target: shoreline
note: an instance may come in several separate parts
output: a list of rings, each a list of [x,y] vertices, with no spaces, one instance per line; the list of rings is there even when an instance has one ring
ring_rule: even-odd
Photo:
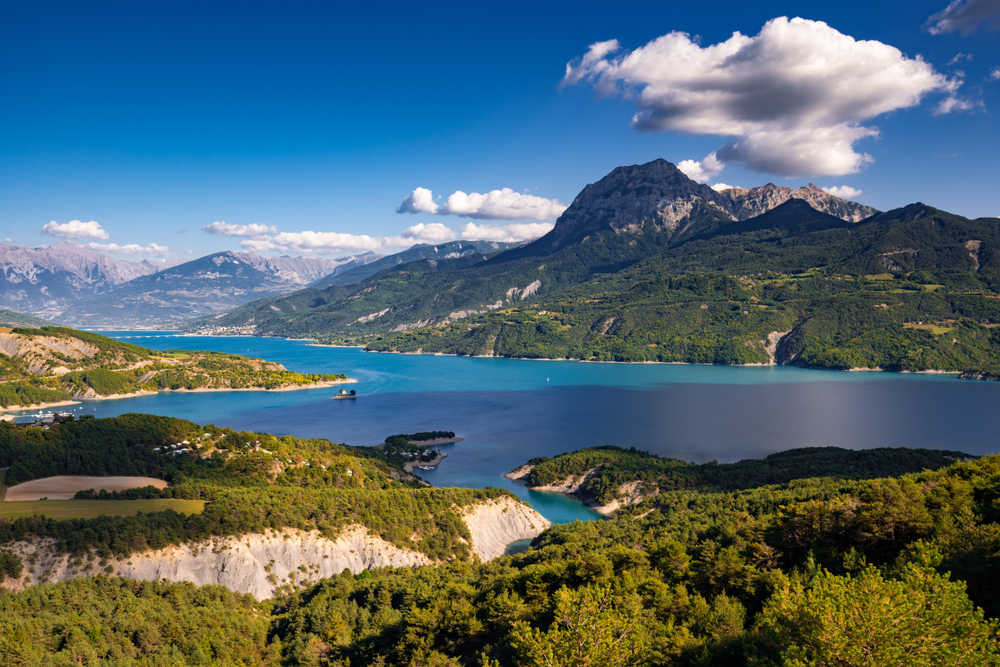
[[[402,352],[394,350],[363,350],[370,353],[386,354],[464,357],[474,359],[506,359],[512,361],[539,362],[563,362],[634,365],[678,365],[741,368],[760,368],[779,367],[828,372],[873,372],[907,374],[961,375],[973,371],[931,369],[894,371],[881,368],[863,368],[835,369],[804,366],[793,364],[761,363],[733,364],[672,361],[619,361],[561,358],[534,358],[506,357],[502,355],[464,355],[455,353],[414,351],[410,352]],[[324,347],[364,348],[366,346],[352,346],[320,345]]]
[[[75,400],[68,400],[51,403],[46,403],[32,404],[28,406],[17,406],[17,405],[0,408],[0,413],[11,411],[42,410],[54,407],[61,407],[80,404],[83,401]]]
[[[420,466],[436,467],[442,463],[444,459],[448,457],[448,453],[439,453],[439,455],[434,459],[428,462],[418,461],[406,462],[404,465],[404,470],[408,473],[413,473],[414,469]]]
[[[358,379],[348,378],[347,379],[301,385],[294,385],[270,389],[261,387],[229,388],[165,389],[154,391],[147,390],[125,394],[115,394],[103,396],[75,398],[71,400],[49,403],[32,404],[28,406],[10,406],[0,408],[0,413],[33,410],[45,410],[53,408],[107,400],[117,400],[156,395],[160,393],[205,393],[259,391],[276,393],[293,391],[328,388],[342,384],[358,383]]]

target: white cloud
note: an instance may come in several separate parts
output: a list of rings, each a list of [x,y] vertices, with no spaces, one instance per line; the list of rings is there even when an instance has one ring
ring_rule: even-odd
[[[954,65],[964,60],[967,61],[971,61],[974,57],[970,54],[959,52],[947,63],[949,66]]]
[[[990,70],[989,77],[990,80],[1000,80],[1000,66],[994,67]]]
[[[405,247],[413,244],[413,240],[405,240],[400,237],[379,237],[333,232],[302,231],[302,232],[284,232],[269,236],[262,236],[241,241],[239,246],[259,252],[295,252],[325,254],[343,254]]]
[[[872,161],[872,157],[854,150],[856,142],[878,136],[878,129],[859,124],[890,111],[915,106],[930,92],[955,93],[962,80],[947,78],[919,57],[908,58],[895,48],[877,41],[858,41],[821,22],[781,17],[769,21],[755,37],[735,33],[727,41],[703,47],[686,33],[672,32],[630,52],[618,53],[618,42],[602,42],[591,46],[586,56],[569,64],[562,85],[589,81],[601,95],[621,95],[635,100],[637,111],[632,122],[637,131],[664,131],[734,137],[715,153],[723,164],[736,163],[754,171],[787,176],[833,176],[856,172]]]
[[[677,165],[678,169],[690,178],[700,183],[704,183],[710,180],[720,173],[724,168],[724,164],[718,160],[716,153],[712,152],[701,161],[690,160],[683,160]]]
[[[839,198],[848,199],[853,199],[861,195],[864,191],[844,185],[845,186],[833,186],[820,188],[825,192]]]
[[[202,230],[208,233],[217,235],[234,237],[253,238],[277,233],[276,227],[259,224],[241,225],[217,221],[203,227]]]
[[[968,35],[984,24],[990,29],[1000,29],[1000,0],[953,0],[945,9],[929,17],[924,28],[933,35],[959,32]]]
[[[495,220],[511,220],[524,219],[545,220],[557,217],[568,208],[555,199],[548,199],[529,194],[518,193],[509,188],[490,191],[484,194],[459,191],[454,192],[443,205],[439,206],[434,202],[432,191],[424,188],[417,188],[406,197],[397,209],[397,213],[416,213],[420,212],[443,215],[453,215],[478,219]]]
[[[420,187],[416,187],[411,194],[406,197],[397,209],[397,213],[428,213],[433,214],[438,212],[438,206],[433,200],[433,195],[431,190]]]
[[[141,246],[137,244],[131,244],[121,245],[114,243],[107,244],[89,243],[84,246],[92,250],[116,254],[162,256],[175,253],[171,248],[152,243],[147,246]]]
[[[101,228],[100,224],[95,221],[83,222],[79,220],[71,220],[70,222],[62,224],[52,221],[44,225],[41,229],[41,233],[56,237],[69,239],[88,238],[93,238],[105,240],[110,238],[109,234]]]
[[[485,240],[501,242],[518,242],[540,237],[552,230],[554,225],[550,223],[515,223],[504,225],[499,225],[487,223],[480,225],[470,222],[463,226],[461,235],[463,239],[476,240]]]
[[[441,209],[440,213],[487,220],[506,220],[525,219],[544,220],[558,217],[568,208],[555,199],[548,199],[528,194],[518,193],[509,188],[498,190],[493,190],[483,194],[457,191],[451,195]]]
[[[943,100],[934,108],[932,112],[934,116],[946,114],[957,111],[970,111],[982,108],[984,106],[981,100],[972,100],[955,96],[949,96]]]
[[[423,243],[440,243],[455,240],[458,236],[453,230],[440,223],[430,223],[428,224],[420,223],[404,230],[400,235],[402,238]]]
[[[735,186],[722,183],[717,183],[710,186],[714,191],[721,192],[725,190],[732,189],[740,189],[739,186]]]

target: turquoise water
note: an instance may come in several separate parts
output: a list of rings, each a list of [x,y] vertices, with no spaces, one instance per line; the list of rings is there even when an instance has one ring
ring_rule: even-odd
[[[262,357],[301,372],[344,372],[357,381],[358,400],[330,401],[336,389],[285,392],[173,393],[72,406],[73,412],[109,416],[130,412],[150,412],[241,429],[327,439],[351,445],[375,445],[393,433],[451,429],[466,440],[440,448],[450,456],[435,470],[419,473],[435,486],[501,487],[510,489],[555,522],[597,518],[596,513],[559,494],[539,494],[501,476],[530,458],[605,444],[629,446],[690,461],[737,461],[795,447],[832,445],[856,449],[886,446],[935,447],[981,454],[1000,450],[1000,383],[962,381],[950,376],[868,372],[842,373],[782,367],[742,367],[642,364],[633,365],[367,353],[355,348],[331,348],[282,339],[254,338],[181,337],[160,332],[101,332],[119,339],[157,349],[205,349]]]

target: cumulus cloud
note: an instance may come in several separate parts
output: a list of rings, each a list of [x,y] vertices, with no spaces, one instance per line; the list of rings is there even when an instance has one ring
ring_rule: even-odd
[[[41,228],[41,233],[60,238],[70,239],[87,238],[93,238],[105,240],[110,238],[109,234],[101,228],[100,224],[95,221],[83,222],[79,220],[72,220],[61,225],[55,221],[50,221]]]
[[[469,222],[463,226],[461,235],[463,239],[476,240],[485,240],[501,242],[518,242],[540,237],[552,230],[554,225],[550,223],[516,223],[501,225],[487,223],[479,225]]]
[[[277,233],[276,227],[259,224],[241,225],[217,221],[202,227],[202,230],[211,234],[225,236],[249,238],[253,238]]]
[[[426,213],[457,216],[489,220],[513,220],[524,219],[545,220],[557,217],[568,208],[555,199],[548,199],[529,194],[518,193],[509,188],[490,191],[484,194],[457,191],[450,195],[444,204],[439,207],[434,201],[432,191],[424,188],[417,188],[406,197],[397,209],[397,213]]]
[[[718,159],[717,155],[713,152],[700,161],[690,160],[683,160],[677,166],[679,170],[693,180],[702,183],[709,181],[717,175],[723,170],[725,165]]]
[[[90,243],[83,246],[92,250],[116,254],[137,255],[165,256],[174,252],[171,248],[152,243],[147,246],[143,246],[136,244],[129,244],[121,245],[114,243],[106,244]]]
[[[397,209],[397,213],[428,213],[433,214],[438,212],[438,205],[434,202],[432,191],[418,186],[411,194],[406,197]]]
[[[953,0],[945,9],[929,17],[924,28],[933,35],[960,32],[967,35],[985,24],[988,29],[1000,29],[1000,0]]]
[[[957,111],[971,111],[982,108],[983,104],[981,100],[973,100],[956,96],[949,96],[940,102],[932,111],[933,115],[941,115],[951,113]]]
[[[544,220],[558,217],[568,208],[555,199],[548,199],[529,194],[518,193],[509,188],[493,190],[483,194],[457,191],[451,195],[441,209],[441,213],[478,219],[495,220],[506,220],[525,219]]]
[[[864,191],[857,189],[845,185],[843,186],[833,186],[820,188],[825,192],[839,198],[848,199],[852,199],[860,196]]]
[[[637,131],[664,131],[733,137],[714,154],[722,164],[736,163],[754,171],[787,176],[831,176],[857,172],[873,160],[869,155],[854,150],[860,140],[878,137],[878,129],[860,124],[885,113],[919,104],[924,96],[935,91],[953,95],[961,84],[960,78],[947,78],[920,58],[908,58],[895,48],[879,42],[855,40],[822,22],[781,17],[769,21],[755,37],[737,33],[724,42],[703,47],[687,33],[672,32],[630,52],[621,52],[616,41],[595,43],[583,57],[568,64],[562,85],[590,82],[601,96],[621,95],[634,100],[637,110],[631,122]],[[700,163],[685,161],[704,170],[705,159]]]
[[[457,239],[457,234],[451,229],[440,223],[430,223],[428,224],[420,223],[404,230],[400,235],[403,239],[407,239],[418,242],[436,244]]]
[[[996,67],[993,67],[990,71],[989,75],[989,79],[995,81],[1000,80],[1000,66]]]
[[[408,228],[396,236],[374,236],[332,232],[285,232],[243,239],[239,244],[243,248],[260,252],[303,253],[307,254],[336,255],[351,254],[369,251],[378,252],[394,252],[418,243],[438,244],[458,239],[517,242],[542,236],[554,227],[551,223],[476,224],[471,222],[464,226],[459,234],[441,223],[419,224]]]
[[[405,241],[400,237],[374,237],[367,235],[358,235],[346,233],[303,231],[301,232],[283,232],[268,236],[260,236],[241,241],[239,246],[259,252],[269,252],[273,251],[291,253],[295,252],[325,254],[343,254],[372,251],[381,251],[390,248],[398,248],[412,245],[412,241]]]

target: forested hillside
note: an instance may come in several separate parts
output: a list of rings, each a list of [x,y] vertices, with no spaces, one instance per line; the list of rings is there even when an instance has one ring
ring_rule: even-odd
[[[138,414],[102,419],[86,416],[45,430],[0,423],[0,467],[7,468],[6,485],[57,475],[154,477],[171,483],[166,489],[146,488],[121,492],[77,493],[78,498],[116,499],[179,498],[208,501],[200,515],[184,516],[169,511],[135,516],[60,521],[39,517],[0,519],[0,545],[33,536],[56,539],[58,550],[76,556],[92,553],[104,559],[216,536],[232,536],[288,527],[336,536],[345,526],[360,524],[392,544],[418,551],[435,560],[469,555],[469,531],[458,515],[461,508],[473,502],[505,494],[499,490],[431,489],[392,465],[379,449],[337,445],[324,440],[274,436],[194,424],[181,419]]]
[[[111,395],[163,390],[226,389],[256,388],[269,389],[344,381],[345,375],[304,374],[291,372],[278,363],[215,352],[174,350],[161,352],[92,333],[61,327],[0,329],[0,407],[60,402],[76,398],[98,398]]]
[[[995,499],[1000,496],[1000,458],[991,456],[930,471],[866,480],[842,479],[839,473],[860,464],[866,474],[940,459],[941,453],[876,451],[865,461],[848,452],[803,450],[724,468],[698,488],[666,490],[608,521],[567,524],[548,529],[526,552],[485,563],[458,560],[442,565],[345,573],[263,604],[210,587],[93,579],[41,586],[0,598],[0,653],[13,665],[113,659],[124,665],[154,664],[154,655],[194,664],[401,665],[473,666],[492,665],[841,665],[993,665],[1000,660],[997,640],[1000,588],[996,555],[1000,534]],[[831,470],[835,475],[761,485],[774,471]],[[217,630],[209,636],[200,627],[208,622]]]

